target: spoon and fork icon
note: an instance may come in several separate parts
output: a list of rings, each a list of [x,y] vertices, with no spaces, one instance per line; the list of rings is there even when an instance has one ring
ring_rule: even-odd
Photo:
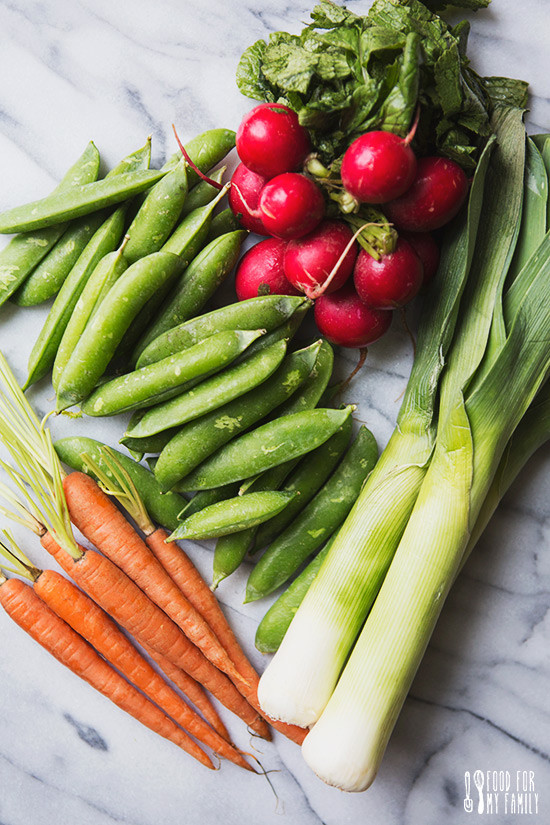
[[[476,770],[474,773],[473,778],[474,784],[478,792],[478,803],[477,810],[479,814],[484,814],[484,797],[483,793],[484,781],[484,775],[482,771]],[[464,808],[466,812],[471,813],[473,810],[474,803],[471,797],[471,780],[470,771],[465,771],[465,783],[466,795],[464,801]]]

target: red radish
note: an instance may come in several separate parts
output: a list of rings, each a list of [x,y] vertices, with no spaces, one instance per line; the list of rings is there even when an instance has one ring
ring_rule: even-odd
[[[354,279],[355,287],[360,298],[371,308],[382,310],[402,307],[416,295],[423,283],[423,265],[411,245],[400,237],[394,251],[383,256],[378,262],[365,250],[360,251],[354,269]]]
[[[276,237],[288,240],[302,237],[315,229],[322,219],[325,211],[325,205],[323,195],[320,189],[310,178],[298,173],[284,173],[273,178],[264,187],[260,195],[259,210],[263,224],[268,232]]]
[[[384,209],[387,216],[398,228],[415,232],[431,231],[441,227],[447,223],[456,215],[466,198],[468,190],[468,178],[460,166],[447,158],[430,156],[418,160],[417,174],[409,190],[403,195],[387,204]]]
[[[270,178],[285,172],[298,171],[311,149],[310,141],[306,129],[300,125],[296,112],[284,105],[272,103],[263,103],[254,108],[243,118],[236,135],[236,147],[240,158],[247,167],[258,174]]]
[[[346,190],[360,203],[383,203],[398,197],[408,190],[414,179],[417,167],[417,160],[409,144],[413,133],[404,139],[391,132],[383,131],[371,131],[356,139],[345,152],[341,168],[342,181]]]
[[[405,232],[400,235],[411,245],[423,264],[424,274],[423,286],[428,284],[436,273],[439,264],[440,254],[440,250],[438,244],[430,233],[421,233]]]
[[[283,264],[286,242],[275,238],[269,238],[258,243],[249,249],[241,259],[238,265],[235,278],[235,285],[238,301],[268,294],[297,295],[301,293],[285,278]]]
[[[347,223],[335,220],[325,220],[311,233],[302,238],[288,242],[284,258],[284,267],[286,278],[300,290],[306,293],[317,287],[322,286],[345,251],[347,246],[354,236]],[[351,275],[358,250],[358,243],[353,243],[340,264],[330,284],[324,292],[329,293],[338,290]]]
[[[368,307],[359,297],[351,284],[347,284],[335,293],[323,295],[316,300],[314,307],[314,318],[319,330],[331,343],[346,347],[364,347],[380,338],[388,329],[391,323],[392,312],[384,310],[375,310]]]
[[[234,214],[238,217],[243,228],[261,235],[268,235],[261,218],[257,216],[258,206],[261,192],[268,179],[253,172],[240,162],[232,176],[228,199],[229,205]]]

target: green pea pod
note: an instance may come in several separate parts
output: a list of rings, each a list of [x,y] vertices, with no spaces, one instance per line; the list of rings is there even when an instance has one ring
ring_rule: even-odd
[[[219,188],[201,180],[191,188],[181,211],[182,216],[186,216],[196,209],[208,205],[220,192]],[[223,166],[211,175],[210,179],[221,185],[226,168],[227,167]]]
[[[151,155],[151,136],[149,136],[143,146],[129,154],[110,170],[105,177],[107,179],[129,172],[148,169],[150,165]]]
[[[181,491],[206,489],[244,479],[289,460],[303,455],[321,445],[336,432],[355,407],[351,405],[342,410],[316,409],[278,418],[231,441],[204,462],[177,485]]]
[[[194,318],[167,331],[151,342],[138,358],[137,366],[144,366],[195,344],[205,337],[226,329],[249,329],[264,328],[268,332],[278,327],[292,316],[298,308],[309,302],[304,297],[268,295],[254,298],[232,304]]]
[[[289,506],[289,513],[283,513],[265,523],[258,531],[256,535],[256,547],[260,548],[271,544],[275,537],[279,535],[310,502],[326,481],[342,457],[350,441],[352,430],[352,420],[350,416],[339,430],[325,443],[303,458],[286,480],[280,490],[294,493],[295,497]]]
[[[247,584],[245,602],[254,601],[270,594],[289,579],[299,568],[332,534],[342,524],[356,501],[365,480],[374,467],[378,456],[378,450],[373,434],[365,427],[361,427],[356,438],[340,463],[323,487],[297,517],[269,547],[251,572]]]
[[[149,436],[174,426],[183,424],[220,407],[227,402],[243,395],[249,390],[267,380],[280,364],[286,352],[286,341],[279,341],[266,351],[246,359],[237,365],[233,365],[222,373],[205,380],[196,388],[147,411],[132,429],[127,431],[128,436]]]
[[[178,255],[182,261],[182,268],[188,266],[191,261],[200,251],[205,243],[212,218],[213,211],[218,202],[226,193],[225,188],[211,201],[204,206],[195,209],[186,214],[182,221],[166,242],[162,251],[168,251]]]
[[[0,253],[0,306],[13,294],[16,303],[20,303],[14,294],[31,275],[36,266],[44,259],[63,234],[68,226],[64,223],[43,230],[30,232],[14,237]],[[100,158],[99,153],[93,142],[90,142],[83,153],[68,171],[53,192],[62,192],[72,187],[77,187],[96,180],[98,175]]]
[[[187,503],[185,499],[176,493],[162,493],[152,473],[143,466],[124,454],[115,451],[117,458],[131,477],[148,513],[154,521],[170,530],[176,529],[179,523],[178,516]],[[86,453],[109,475],[110,473],[108,466],[104,462],[103,458],[105,446],[99,442],[89,438],[76,436],[64,438],[57,441],[54,446],[59,457],[63,462],[72,468],[86,473],[94,477],[92,472],[82,457]]]
[[[224,158],[235,146],[235,132],[224,128],[216,128],[200,134],[186,143],[185,148],[192,161],[203,173],[207,172]],[[182,156],[179,150],[164,164],[163,169],[171,169],[178,163]],[[193,186],[201,179],[191,167],[188,171],[188,180],[189,188]]]
[[[188,188],[187,179],[187,165],[183,159],[150,190],[126,233],[129,239],[124,251],[124,255],[128,262],[132,263],[140,258],[160,250],[168,238],[178,220],[187,197]]]
[[[309,563],[300,574],[279,597],[273,604],[264,616],[257,629],[255,639],[255,646],[262,654],[275,653],[278,649],[287,630],[292,620],[329,551],[335,537],[333,536],[324,547]]]
[[[169,536],[168,541],[187,539],[209,539],[241,531],[249,527],[254,527],[280,512],[292,498],[292,494],[269,491],[253,493],[224,500],[211,505],[185,518],[174,532]]]
[[[145,170],[124,173],[113,177],[90,183],[59,193],[53,194],[43,199],[8,210],[0,215],[0,233],[25,232],[50,226],[88,214],[121,202],[149,188],[161,178],[165,172]]]
[[[106,254],[96,265],[85,284],[61,339],[54,362],[52,379],[54,387],[58,386],[66,366],[81,336],[95,311],[108,290],[126,270],[128,265],[121,248],[117,250]]]
[[[174,290],[142,342],[143,349],[160,334],[198,314],[205,304],[233,269],[238,259],[242,243],[247,234],[245,231],[239,230],[216,239],[206,246],[190,263],[183,273]]]
[[[102,224],[92,237],[62,286],[52,306],[37,340],[31,351],[28,364],[28,377],[24,387],[26,388],[46,375],[52,368],[58,348],[66,327],[88,278],[99,261],[118,246],[124,230],[125,207],[120,207],[109,217]]]
[[[223,580],[229,576],[238,569],[245,557],[253,539],[257,528],[253,526],[238,532],[222,536],[217,540],[215,548],[213,562],[213,573],[211,589],[215,590]]]
[[[40,263],[13,297],[13,302],[20,306],[32,306],[42,303],[56,295],[89,242],[105,218],[105,213],[100,211],[76,220],[71,223],[61,238],[49,253]]]
[[[238,218],[235,215],[229,207],[217,213],[214,217],[213,216],[207,239],[209,241],[226,233],[242,228]]]
[[[240,433],[244,432],[291,396],[307,378],[315,362],[320,343],[318,342],[305,349],[287,355],[280,365],[268,379],[253,389],[181,428],[161,452],[154,473],[162,488],[169,490],[203,461]]]
[[[155,292],[177,273],[178,259],[169,253],[157,252],[139,260],[127,269],[110,290],[81,336],[60,378],[57,390],[57,409],[62,410],[85,399],[92,391],[112,358],[118,345],[137,314]]]
[[[179,515],[180,520],[185,517],[189,516],[217,502],[236,496],[238,491],[238,484],[225,485],[211,490],[200,491],[193,495],[191,499],[187,501]]]
[[[182,393],[206,378],[218,372],[237,357],[257,337],[262,334],[262,330],[250,331],[235,330],[220,333],[182,352],[128,374],[117,377],[97,388],[82,405],[82,412],[92,416],[104,416],[147,407],[160,403]]]

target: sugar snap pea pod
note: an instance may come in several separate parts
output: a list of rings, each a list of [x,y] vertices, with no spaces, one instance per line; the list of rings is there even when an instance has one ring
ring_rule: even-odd
[[[91,238],[61,288],[51,308],[44,325],[31,351],[28,364],[28,377],[25,384],[26,388],[46,375],[52,368],[61,339],[74,309],[87,280],[97,264],[106,254],[114,250],[120,242],[124,229],[125,207],[120,207],[104,221]]]
[[[50,252],[40,263],[11,299],[19,306],[31,306],[39,304],[56,295],[94,234],[101,225],[105,218],[105,211],[100,211],[76,220],[71,223],[63,235]]]
[[[220,189],[206,182],[201,180],[190,189],[188,196],[182,208],[181,215],[185,216],[198,208],[208,205],[218,194]],[[210,179],[221,184],[226,170],[225,165],[211,174]]]
[[[231,209],[229,207],[216,214],[212,219],[208,235],[208,241],[212,240],[217,237],[228,232],[234,231],[241,228],[240,222]]]
[[[156,522],[170,530],[176,529],[179,523],[178,516],[187,503],[185,499],[176,493],[162,493],[152,473],[145,467],[124,454],[114,451],[118,460],[129,474],[144,504],[147,511]],[[54,445],[57,453],[62,461],[73,469],[85,472],[93,477],[92,471],[81,456],[89,455],[104,472],[110,473],[109,468],[103,460],[105,446],[98,441],[86,437],[74,436],[57,440]]]
[[[151,189],[140,207],[127,232],[129,239],[125,249],[124,254],[129,263],[133,263],[140,258],[160,250],[172,231],[179,218],[186,199],[188,190],[187,177],[187,164],[183,158],[179,163],[169,172]]]
[[[247,331],[233,330],[212,336],[181,353],[173,355],[154,364],[115,378],[97,388],[82,404],[82,412],[92,416],[104,416],[151,406],[169,399],[186,391],[208,377],[218,372],[237,357],[257,337],[262,334],[263,330]]]
[[[271,491],[253,493],[224,500],[211,505],[185,518],[167,540],[171,541],[185,539],[209,539],[241,531],[247,528],[256,526],[281,511],[292,498],[292,494]]]
[[[206,173],[227,155],[235,145],[235,132],[224,128],[216,128],[200,134],[186,143],[185,148],[191,159],[201,172]],[[182,157],[181,152],[177,150],[164,165],[162,169],[169,169],[176,165]],[[190,187],[195,185],[200,179],[196,172],[191,167],[188,171],[188,183]]]
[[[252,570],[247,583],[245,602],[250,602],[268,595],[288,580],[298,569],[330,536],[344,521],[356,500],[365,480],[374,467],[378,456],[377,446],[373,434],[362,425],[356,438],[338,466],[322,488],[296,518],[269,547]]]
[[[50,226],[88,214],[121,202],[149,188],[161,178],[165,173],[158,171],[146,170],[122,173],[113,177],[85,184],[6,211],[0,214],[0,233],[25,232]]]
[[[141,454],[158,454],[174,436],[179,430],[178,426],[148,437],[136,438],[124,435],[120,440],[119,443],[123,444],[129,451]],[[130,423],[132,426],[141,418],[132,416]]]
[[[149,169],[151,157],[151,136],[149,136],[143,146],[126,156],[108,172],[105,178],[108,179],[115,176],[129,172]]]
[[[246,231],[240,230],[219,237],[206,246],[191,262],[182,275],[141,344],[142,349],[162,333],[198,314],[202,308],[232,270],[237,261],[243,240],[248,235]]]
[[[281,488],[282,491],[291,492],[296,494],[294,499],[289,506],[291,508],[288,515],[282,513],[267,522],[256,532],[256,546],[260,548],[271,544],[275,537],[279,535],[310,502],[326,481],[342,457],[350,441],[352,429],[352,420],[350,416],[339,430],[325,443],[303,458],[293,471],[289,475]]]
[[[247,478],[289,460],[303,455],[321,445],[336,432],[355,407],[351,405],[341,410],[315,409],[278,418],[232,440],[203,463],[178,484],[179,491],[207,489]]]
[[[194,318],[170,329],[151,342],[140,356],[137,365],[144,366],[195,344],[203,338],[226,329],[248,329],[263,328],[270,332],[292,316],[297,309],[307,303],[307,298],[299,296],[266,295],[231,304]]]
[[[264,382],[243,395],[182,427],[166,445],[161,452],[155,468],[155,474],[162,488],[170,489],[204,460],[237,435],[245,431],[290,397],[307,378],[313,367],[320,344],[316,343],[307,348],[287,355],[273,374]]]
[[[178,258],[170,253],[156,252],[132,264],[114,284],[100,305],[98,310],[84,330],[61,375],[57,388],[57,409],[61,410],[80,402],[89,395],[103,374],[121,340],[137,314],[155,292],[177,273]]]
[[[60,379],[71,356],[86,326],[108,290],[129,266],[122,252],[123,245],[117,250],[106,254],[96,265],[84,286],[65,329],[58,348],[53,367],[52,381],[54,388],[58,387]]]
[[[183,424],[209,412],[238,397],[267,380],[280,364],[286,352],[286,341],[278,341],[267,350],[246,359],[237,365],[232,365],[222,373],[207,379],[190,391],[146,411],[142,418],[126,433],[131,436],[149,436],[171,427]]]
[[[334,535],[322,549],[309,563],[299,575],[279,597],[268,610],[257,628],[255,639],[255,647],[264,654],[273,653],[277,651],[288,628],[296,612],[328,553],[335,537]]]
[[[236,497],[238,490],[238,484],[234,484],[224,485],[211,490],[200,491],[193,495],[191,499],[187,501],[179,515],[180,520],[185,517],[189,516],[213,504],[226,499]]]
[[[0,253],[0,306],[11,296],[19,303],[15,296],[32,274],[34,269],[48,254],[66,230],[67,224],[61,223],[43,230],[24,233],[13,238]],[[100,158],[99,153],[93,142],[90,142],[83,153],[68,171],[53,192],[62,192],[73,186],[79,186],[97,179]]]

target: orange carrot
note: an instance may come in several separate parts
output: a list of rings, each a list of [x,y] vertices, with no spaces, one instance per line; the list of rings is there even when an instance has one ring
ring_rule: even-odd
[[[30,586],[16,579],[1,578],[0,583],[0,602],[10,617],[26,632],[58,660],[122,709],[152,730],[180,747],[209,768],[214,768],[210,759],[194,741],[158,708],[129,683],[115,670],[80,636],[43,602]]]
[[[84,536],[108,558],[128,575],[172,620],[215,666],[238,681],[243,681],[228,655],[209,626],[179,589],[125,517],[99,486],[94,479],[79,471],[68,474],[63,481],[63,488],[71,520]]]
[[[164,656],[146,644],[142,643],[144,650],[157,664],[163,672],[178,689],[184,693],[200,712],[204,718],[226,741],[230,742],[230,736],[224,724],[211,701],[200,684],[182,669],[177,667]]]
[[[148,546],[184,594],[208,623],[229,654],[238,671],[246,678],[246,683],[237,685],[251,705],[275,728],[298,744],[302,743],[308,731],[300,727],[273,720],[263,714],[257,699],[257,688],[259,677],[240,646],[215,596],[205,582],[189,557],[175,542],[167,542],[168,533],[162,528],[158,528],[145,537]]]
[[[242,718],[253,730],[263,729],[258,720],[263,721],[226,676],[218,671],[189,640],[182,632],[149,598],[127,575],[108,559],[95,551],[78,546],[81,555],[74,559],[60,546],[48,531],[41,536],[41,542],[44,547],[87,594],[135,638],[139,644],[147,644],[155,649],[202,684],[231,711]]]
[[[99,653],[186,731],[215,752],[248,770],[253,770],[240,754],[189,707],[139,653],[128,638],[122,633],[114,622],[100,607],[68,580],[55,571],[47,570],[40,572],[34,584],[34,590],[39,596],[54,612],[92,645]]]

